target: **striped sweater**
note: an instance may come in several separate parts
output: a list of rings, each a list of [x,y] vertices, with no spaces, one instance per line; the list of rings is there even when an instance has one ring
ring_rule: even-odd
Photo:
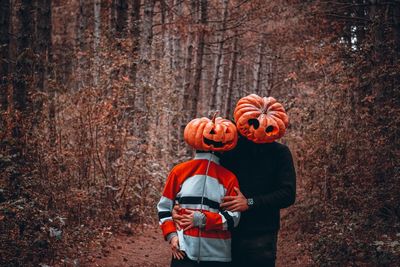
[[[220,165],[218,157],[211,153],[197,153],[194,159],[177,165],[173,168],[168,177],[166,183],[162,196],[157,206],[161,229],[165,238],[172,233],[178,232],[180,249],[184,251],[189,259],[199,261],[212,261],[227,262],[231,261],[231,234],[229,230],[237,226],[240,217],[240,213],[220,210],[221,199],[225,196],[232,196],[236,195],[233,187],[239,187],[238,182],[234,174]],[[179,204],[184,209],[196,210],[202,212],[206,218],[206,223],[204,228],[200,229],[196,227],[183,232],[177,230],[175,224],[172,219],[172,210],[175,203]]]

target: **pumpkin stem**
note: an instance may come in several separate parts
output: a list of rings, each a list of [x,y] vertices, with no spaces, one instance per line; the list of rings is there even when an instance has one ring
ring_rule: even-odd
[[[213,115],[212,119],[212,123],[215,124],[215,120],[218,114],[219,114],[219,110],[216,110]]]

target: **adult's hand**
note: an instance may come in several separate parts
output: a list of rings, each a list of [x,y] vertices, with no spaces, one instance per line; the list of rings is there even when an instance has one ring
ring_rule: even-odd
[[[174,236],[170,241],[171,248],[173,256],[176,259],[180,259],[178,260],[184,259],[185,255],[184,252],[179,249],[179,241],[178,236]]]
[[[184,218],[183,215],[179,214],[179,213],[182,209],[179,205],[175,205],[172,211],[172,216],[173,220],[175,223],[178,230],[181,230],[182,220]]]
[[[222,203],[220,207],[226,210],[233,212],[243,212],[249,209],[247,199],[236,186],[234,189],[237,194],[237,196],[226,196],[222,199]]]
[[[194,227],[195,227],[194,223],[194,217],[195,211],[190,210],[186,210],[184,214],[182,216],[182,220],[181,218],[180,222],[181,220],[180,227],[183,228],[183,232],[184,231],[188,230]]]

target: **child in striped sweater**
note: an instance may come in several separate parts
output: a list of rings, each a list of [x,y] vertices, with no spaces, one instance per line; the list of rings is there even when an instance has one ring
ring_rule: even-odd
[[[230,230],[238,225],[240,213],[221,210],[220,204],[223,197],[236,195],[235,190],[238,186],[238,182],[234,174],[220,165],[218,153],[234,148],[237,141],[236,127],[228,120],[217,118],[211,120],[204,118],[192,120],[185,128],[185,141],[197,150],[195,157],[191,160],[177,165],[173,168],[168,177],[160,200],[157,206],[160,223],[164,238],[170,242],[173,256],[171,263],[172,267],[185,266],[227,266],[231,261],[231,235]],[[172,210],[175,204],[179,204],[182,218],[181,225],[176,225],[172,219]]]

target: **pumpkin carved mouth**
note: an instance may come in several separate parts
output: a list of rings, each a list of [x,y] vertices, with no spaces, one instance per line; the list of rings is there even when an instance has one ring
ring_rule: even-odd
[[[206,145],[211,146],[211,145],[215,148],[219,148],[224,146],[224,143],[220,142],[218,142],[208,139],[204,137],[203,136],[203,141]]]

